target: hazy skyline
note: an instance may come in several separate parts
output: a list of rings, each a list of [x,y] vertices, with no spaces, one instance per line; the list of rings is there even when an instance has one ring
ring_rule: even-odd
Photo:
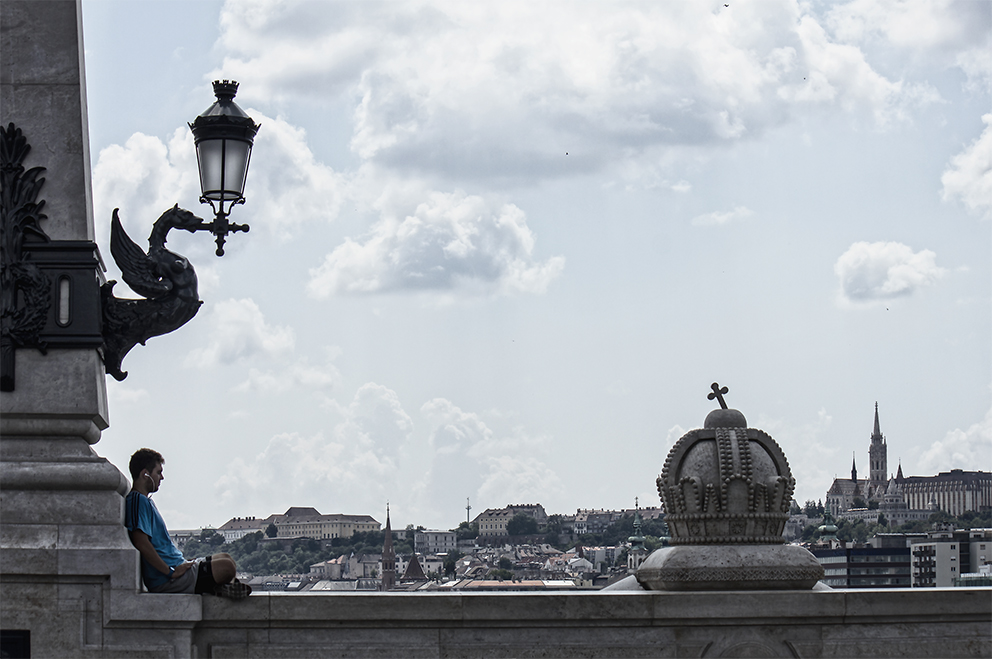
[[[729,387],[727,402],[780,442],[797,480],[796,500],[821,499],[834,476],[849,475],[852,453],[865,474],[876,400],[893,474],[900,459],[906,476],[992,466],[992,4],[976,1],[729,2],[657,3],[210,2],[82,0],[96,232],[111,280],[121,278],[109,252],[109,221],[115,206],[132,238],[143,245],[153,221],[175,202],[202,217],[189,121],[211,104],[213,78],[239,80],[238,102],[259,124],[244,204],[231,217],[253,229],[229,238],[225,257],[215,258],[210,236],[172,233],[169,245],[195,264],[204,306],[188,326],[135,348],[124,361],[127,381],[108,381],[111,425],[94,448],[124,471],[131,451],[154,447],[168,459],[157,505],[174,529],[221,524],[232,516],[268,515],[296,505],[383,518],[389,499],[395,526],[452,527],[464,518],[466,496],[476,512],[510,503],[541,502],[550,513],[659,504],[654,481],[673,442],[715,406],[705,397],[713,380]]]

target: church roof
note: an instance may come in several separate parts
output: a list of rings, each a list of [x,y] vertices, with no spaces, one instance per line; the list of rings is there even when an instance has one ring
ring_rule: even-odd
[[[416,554],[413,554],[400,581],[427,580],[427,577],[422,568]]]

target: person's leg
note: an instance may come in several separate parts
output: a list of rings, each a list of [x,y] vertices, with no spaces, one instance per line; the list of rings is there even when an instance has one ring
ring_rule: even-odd
[[[223,553],[213,554],[210,563],[211,571],[215,584],[220,585],[227,584],[234,580],[236,573],[236,564],[229,554]]]
[[[198,566],[194,565],[191,569],[186,570],[181,576],[175,579],[171,580],[151,592],[160,593],[181,593],[194,594],[197,581]]]

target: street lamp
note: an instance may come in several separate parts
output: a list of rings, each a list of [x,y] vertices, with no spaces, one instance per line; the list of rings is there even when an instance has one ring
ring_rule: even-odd
[[[228,222],[228,215],[235,204],[243,204],[245,200],[243,194],[253,140],[259,127],[233,100],[238,90],[237,81],[219,80],[213,82],[213,90],[218,100],[189,124],[196,146],[201,192],[200,202],[209,204],[215,213],[215,221],[200,225],[198,229],[207,230],[216,235],[216,255],[224,255],[224,244],[228,233],[240,231],[249,232],[249,226]]]

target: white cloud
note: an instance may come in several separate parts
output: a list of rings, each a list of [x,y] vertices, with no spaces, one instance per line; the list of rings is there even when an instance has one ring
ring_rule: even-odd
[[[564,491],[563,485],[555,471],[539,460],[535,460],[528,456],[502,455],[504,456],[489,456],[485,460],[489,470],[478,490],[478,495],[481,501],[494,502],[505,502],[495,505],[505,505],[511,503],[552,501],[560,498]]]
[[[108,396],[112,403],[119,403],[123,404],[134,403],[138,403],[146,400],[150,397],[147,389],[135,389],[126,384],[119,384],[113,380],[107,390]]]
[[[324,263],[310,271],[309,293],[318,298],[345,293],[359,294],[389,292],[399,290],[463,290],[493,294],[525,293],[543,293],[564,267],[564,257],[553,257],[543,262],[535,261],[533,254],[535,237],[527,225],[524,213],[518,207],[460,193],[431,192],[427,199],[403,218],[387,210],[362,243],[348,239],[325,258]]]
[[[743,206],[737,206],[732,211],[720,212],[714,212],[697,216],[690,221],[693,226],[705,226],[722,225],[738,221],[753,215],[754,212]]]
[[[429,441],[433,456],[431,467],[423,485],[432,505],[450,503],[450,492],[471,494],[485,506],[501,506],[514,501],[541,501],[545,503],[556,501],[563,493],[563,486],[556,472],[545,463],[549,438],[531,436],[519,428],[508,434],[494,432],[479,414],[464,411],[447,399],[437,398],[424,404],[420,411],[431,426]]]
[[[283,103],[298,97],[314,98],[316,90],[355,100],[352,148],[361,158],[399,171],[438,174],[458,183],[482,177],[526,181],[592,171],[676,145],[721,144],[756,135],[789,121],[794,104],[868,112],[880,125],[903,115],[905,108],[935,98],[929,89],[887,79],[873,70],[858,47],[833,41],[805,5],[789,0],[749,4],[697,3],[469,3],[439,2],[352,9],[346,5],[260,0],[228,2],[223,11],[221,41],[229,53],[217,74],[253,80],[245,96]]]
[[[328,389],[340,382],[340,374],[338,370],[333,364],[329,363],[319,366],[311,365],[307,359],[303,358],[280,369],[263,371],[254,367],[250,368],[247,379],[235,387],[233,391],[242,392],[252,391],[267,394],[284,392],[294,388],[300,388],[309,391],[321,389]]]
[[[282,355],[292,351],[295,341],[293,329],[286,327],[269,325],[257,304],[251,298],[243,299],[231,299],[216,303],[208,313],[209,329],[201,335],[208,337],[208,345],[190,351],[185,361],[185,365],[204,368],[220,364],[229,364],[258,355]]]
[[[982,420],[970,426],[966,430],[956,429],[948,432],[942,440],[937,440],[923,452],[917,462],[918,473],[932,474],[953,469],[971,469],[980,468],[987,469],[992,462],[992,408]]]
[[[944,67],[958,66],[968,77],[967,86],[977,88],[988,83],[992,69],[992,58],[988,57],[992,18],[985,3],[968,0],[856,0],[831,7],[825,15],[825,22],[839,40],[850,43],[874,44],[880,40],[904,51],[900,61],[905,63],[906,54],[922,62],[935,62]]]
[[[981,117],[986,126],[979,137],[962,152],[952,157],[950,167],[942,174],[941,181],[943,185],[942,196],[945,202],[958,197],[969,211],[980,214],[985,218],[992,217],[992,112]]]
[[[328,433],[321,431],[310,434],[291,432],[274,436],[261,453],[247,459],[236,458],[231,468],[217,481],[216,488],[223,503],[237,502],[240,508],[278,510],[293,505],[314,505],[322,512],[363,512],[381,510],[388,495],[402,495],[404,490],[398,483],[406,466],[402,458],[413,428],[412,420],[402,407],[395,392],[377,383],[367,383],[358,389],[351,403],[338,409],[344,418]],[[338,510],[323,509],[320,500]]]
[[[478,506],[494,506],[527,500],[555,506],[565,492],[561,480],[544,459],[549,442],[546,438],[526,436],[519,428],[506,435],[492,431],[479,414],[464,411],[444,398],[431,399],[419,409],[426,423],[419,431],[394,391],[374,382],[359,387],[350,403],[335,407],[340,419],[332,428],[309,433],[289,432],[273,436],[262,451],[253,456],[238,457],[215,486],[223,504],[237,503],[238,507],[276,511],[292,505],[315,505],[323,512],[332,512],[313,502],[330,501],[343,512],[362,512],[381,509],[388,498],[418,523],[450,523],[467,495]]]
[[[904,244],[893,242],[856,242],[837,259],[834,270],[840,281],[840,302],[868,303],[911,295],[919,289],[931,285],[944,275],[946,270],[936,265],[936,254],[928,249],[915,252]]]

